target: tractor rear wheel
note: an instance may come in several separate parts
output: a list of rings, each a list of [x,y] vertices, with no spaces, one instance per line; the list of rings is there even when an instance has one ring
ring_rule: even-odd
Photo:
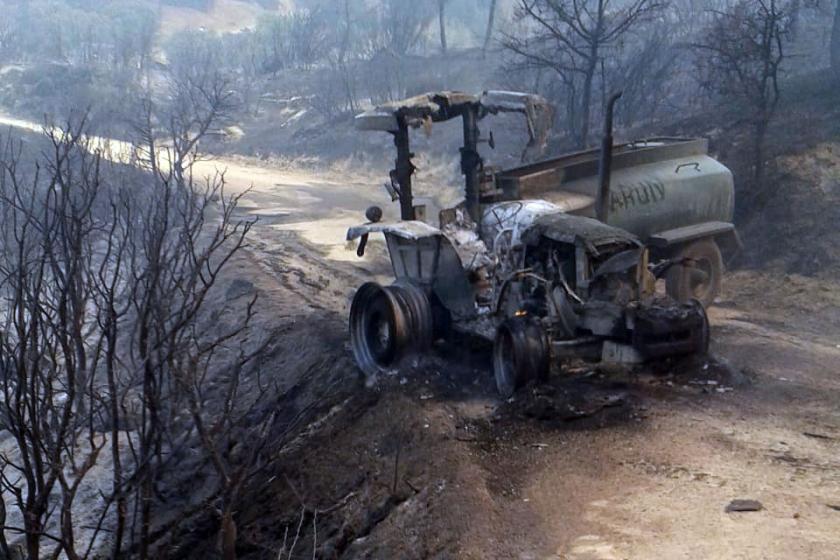
[[[358,366],[368,378],[374,379],[379,373],[395,367],[404,356],[413,351],[423,351],[431,345],[433,337],[433,322],[432,309],[427,295],[421,288],[409,283],[399,283],[385,287],[370,281],[361,286],[354,296],[350,312],[350,335],[352,351]]]
[[[668,271],[666,281],[666,288],[668,295],[680,302],[688,302],[692,300],[697,300],[705,307],[711,305],[720,292],[722,280],[723,264],[721,253],[715,241],[711,239],[703,239],[691,243],[681,248],[677,255],[677,259],[684,259],[684,264],[676,264]]]
[[[509,398],[517,390],[532,380],[544,380],[548,376],[550,364],[550,350],[548,337],[540,324],[529,317],[515,317],[505,320],[497,329],[493,351],[493,368],[497,389],[502,397]]]

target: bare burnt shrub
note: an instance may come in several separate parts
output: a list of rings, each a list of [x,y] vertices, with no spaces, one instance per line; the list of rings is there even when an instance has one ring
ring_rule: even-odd
[[[203,506],[219,511],[223,550],[228,559],[236,552],[234,509],[241,483],[252,472],[269,417],[254,414],[259,400],[242,395],[265,395],[263,382],[241,374],[257,350],[245,341],[255,302],[253,295],[233,305],[213,296],[223,270],[242,247],[251,225],[234,217],[239,197],[227,195],[222,172],[199,181],[193,175],[198,141],[226,109],[224,84],[189,76],[173,86],[175,94],[164,111],[148,101],[147,122],[164,122],[162,129],[142,128],[144,148],[108,143],[87,133],[85,118],[46,128],[44,149],[34,158],[27,154],[26,143],[4,137],[0,146],[0,294],[2,298],[0,344],[0,427],[10,433],[14,443],[0,452],[0,480],[4,512],[0,546],[4,551],[20,536],[30,557],[90,558],[106,550],[132,552],[142,558],[156,557],[155,544],[176,524],[159,515],[166,482],[176,469],[180,450],[190,447],[200,450],[196,469],[206,468],[214,477]],[[248,442],[248,447],[232,451],[234,442]]]

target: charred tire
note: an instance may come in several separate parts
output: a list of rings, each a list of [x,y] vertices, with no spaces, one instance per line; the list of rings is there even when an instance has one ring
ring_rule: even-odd
[[[690,260],[691,264],[679,264],[672,267],[668,272],[666,280],[666,288],[668,295],[680,302],[688,302],[692,300],[697,300],[705,307],[711,305],[720,292],[722,280],[723,266],[722,257],[718,246],[713,239],[703,239],[684,246],[677,254],[675,258]]]
[[[433,334],[433,319],[428,297],[422,289],[412,284],[400,284],[384,287],[370,281],[357,290],[351,305],[349,326],[352,351],[358,366],[367,376],[372,377],[383,371],[393,367],[408,353],[426,349],[431,345]]]
[[[550,349],[548,337],[539,323],[527,317],[516,317],[505,320],[497,329],[493,351],[493,367],[498,393],[505,398],[509,398],[518,389],[532,380],[543,380],[548,377],[550,362]]]
[[[391,292],[398,301],[401,307],[406,325],[406,340],[403,348],[415,351],[421,351],[429,349],[435,339],[434,334],[435,322],[430,298],[424,289],[410,282],[402,280],[384,289]]]

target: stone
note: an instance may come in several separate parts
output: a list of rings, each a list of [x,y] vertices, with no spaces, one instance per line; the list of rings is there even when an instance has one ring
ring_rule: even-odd
[[[751,512],[760,511],[763,509],[763,505],[759,501],[750,499],[737,499],[731,501],[725,508],[725,513],[742,512]]]

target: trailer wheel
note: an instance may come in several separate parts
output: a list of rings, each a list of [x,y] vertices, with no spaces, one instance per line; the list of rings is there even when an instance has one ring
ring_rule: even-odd
[[[352,351],[358,366],[367,377],[374,378],[379,373],[393,367],[410,351],[420,351],[430,347],[432,340],[433,318],[428,298],[421,288],[408,283],[384,287],[370,281],[364,284],[357,290],[351,305],[349,326]]]
[[[497,389],[502,397],[509,398],[516,390],[532,380],[543,380],[548,377],[550,362],[550,354],[548,337],[538,322],[527,317],[515,317],[505,320],[497,329],[493,352],[493,368]]]
[[[723,265],[721,253],[715,241],[711,239],[703,239],[684,246],[677,254],[677,258],[687,260],[686,264],[674,265],[668,272],[666,280],[666,287],[668,295],[681,302],[688,302],[694,299],[698,301],[705,307],[711,305],[720,292],[722,280]]]

